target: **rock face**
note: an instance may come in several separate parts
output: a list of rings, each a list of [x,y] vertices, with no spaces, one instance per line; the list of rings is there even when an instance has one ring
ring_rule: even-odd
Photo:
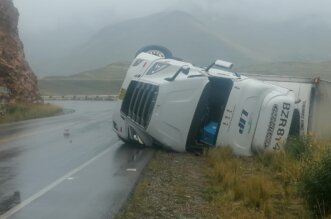
[[[19,15],[18,10],[14,6],[12,0],[0,0],[0,89],[0,99],[6,98],[10,102],[36,102],[40,100],[40,97],[38,93],[37,82],[37,78],[29,67],[29,65],[25,59],[25,55],[23,49],[23,45],[19,37],[17,28]]]

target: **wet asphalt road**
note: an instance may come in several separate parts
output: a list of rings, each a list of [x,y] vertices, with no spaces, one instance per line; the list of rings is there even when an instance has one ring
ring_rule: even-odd
[[[82,101],[70,102],[52,102],[67,108],[76,109],[74,113],[48,118],[32,120],[4,125],[0,125],[0,219],[7,218],[23,219],[82,218],[112,218],[125,201],[145,165],[152,155],[152,151],[125,145],[119,141],[112,129],[111,113],[115,102],[86,102]],[[64,136],[64,129],[69,129],[70,136]]]

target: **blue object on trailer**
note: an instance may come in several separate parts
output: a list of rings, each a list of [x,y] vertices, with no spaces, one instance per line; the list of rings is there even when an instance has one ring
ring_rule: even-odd
[[[200,138],[200,142],[210,145],[215,145],[216,143],[217,131],[219,124],[219,123],[211,121],[203,128],[201,137]]]

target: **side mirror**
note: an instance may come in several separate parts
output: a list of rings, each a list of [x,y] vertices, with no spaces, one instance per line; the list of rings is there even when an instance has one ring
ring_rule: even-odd
[[[233,65],[234,64],[223,60],[216,60],[214,65],[217,66],[225,68],[231,69]]]
[[[185,65],[181,67],[181,72],[186,75],[188,75],[190,70],[190,67],[186,65]]]
[[[168,82],[173,81],[174,81],[178,75],[182,72],[183,74],[188,75],[190,70],[190,67],[186,65],[185,65],[180,68],[179,69],[172,77],[165,78],[165,80],[170,81]]]
[[[215,62],[210,65],[206,68],[206,72],[208,72],[213,66],[217,66],[223,68],[231,69],[233,65],[234,64],[223,60],[216,60]]]

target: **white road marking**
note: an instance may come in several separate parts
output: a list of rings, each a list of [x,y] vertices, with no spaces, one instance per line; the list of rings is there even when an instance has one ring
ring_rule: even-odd
[[[76,177],[69,176],[71,177],[65,178],[69,181],[76,179]]]
[[[126,171],[130,172],[134,172],[138,171],[134,168],[129,168],[127,169],[126,170]]]
[[[9,210],[0,216],[0,219],[6,219],[14,214],[23,208],[42,196],[54,188],[67,179],[83,169],[101,157],[107,153],[115,146],[122,144],[122,142],[118,141],[97,155],[81,165],[67,173],[63,176],[47,186],[43,189],[33,195],[19,204]]]

